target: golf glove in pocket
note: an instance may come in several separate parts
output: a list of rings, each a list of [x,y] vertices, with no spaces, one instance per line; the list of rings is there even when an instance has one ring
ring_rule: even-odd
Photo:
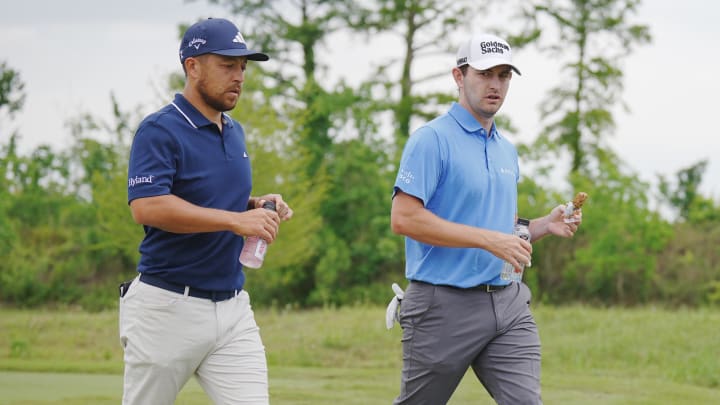
[[[400,288],[398,284],[393,283],[391,287],[395,294],[389,303],[386,312],[386,326],[388,330],[393,328],[395,321],[399,321],[398,315],[399,311],[399,307],[401,302],[404,297],[404,291]]]

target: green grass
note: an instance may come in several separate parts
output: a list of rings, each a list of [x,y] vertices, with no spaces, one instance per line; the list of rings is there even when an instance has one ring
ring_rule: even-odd
[[[634,309],[542,306],[534,310],[543,344],[543,399],[549,404],[720,404],[720,341],[717,335],[720,311],[707,309],[670,311],[650,308]],[[256,315],[268,354],[271,399],[274,404],[352,405],[389,404],[398,392],[401,349],[399,327],[387,332],[384,326],[384,307],[357,307],[303,311],[280,311],[258,310]],[[117,335],[117,315],[114,311],[92,314],[70,310],[62,311],[36,310],[31,311],[0,309],[0,371],[0,405],[41,404],[116,404],[120,401],[122,381],[122,354]],[[492,400],[470,372],[458,388],[450,404],[493,404]],[[196,383],[192,380],[181,393],[176,404],[208,404],[208,399]]]

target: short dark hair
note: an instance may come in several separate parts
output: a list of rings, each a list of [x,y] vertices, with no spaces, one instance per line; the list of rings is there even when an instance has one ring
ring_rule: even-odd
[[[458,67],[463,75],[464,76],[466,76],[467,72],[469,68],[469,66],[470,65],[466,64],[459,67]]]

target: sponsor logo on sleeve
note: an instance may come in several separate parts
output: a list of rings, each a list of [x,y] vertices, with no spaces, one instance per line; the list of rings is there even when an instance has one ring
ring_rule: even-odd
[[[147,176],[138,176],[132,177],[128,179],[128,187],[130,188],[140,184],[152,184],[153,182],[154,175],[151,175]]]
[[[398,176],[398,181],[402,182],[403,183],[408,184],[412,183],[414,179],[414,175],[411,171],[403,169],[400,169]]]

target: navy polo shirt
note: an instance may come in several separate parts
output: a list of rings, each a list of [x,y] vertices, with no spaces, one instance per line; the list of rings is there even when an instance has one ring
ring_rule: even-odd
[[[473,116],[459,104],[454,103],[449,111],[421,127],[410,136],[405,146],[394,187],[394,193],[400,190],[421,200],[427,210],[448,221],[505,233],[511,233],[517,209],[517,183],[519,179],[517,152],[514,146],[497,132],[494,123],[489,135]],[[499,278],[503,263],[501,259],[482,249],[432,246],[406,237],[406,277],[411,280],[466,288],[484,284],[507,284]]]
[[[246,211],[252,187],[250,161],[246,148],[244,131],[240,124],[223,113],[223,131],[206,118],[181,95],[177,94],[173,102],[147,117],[141,122],[133,140],[128,166],[128,203],[139,198],[172,194],[197,206],[240,212]],[[207,290],[221,290],[242,289],[245,278],[238,259],[243,245],[243,238],[229,231],[219,232],[177,234],[144,225],[145,236],[139,247],[141,257],[138,266],[138,272],[156,275],[169,282]]]

